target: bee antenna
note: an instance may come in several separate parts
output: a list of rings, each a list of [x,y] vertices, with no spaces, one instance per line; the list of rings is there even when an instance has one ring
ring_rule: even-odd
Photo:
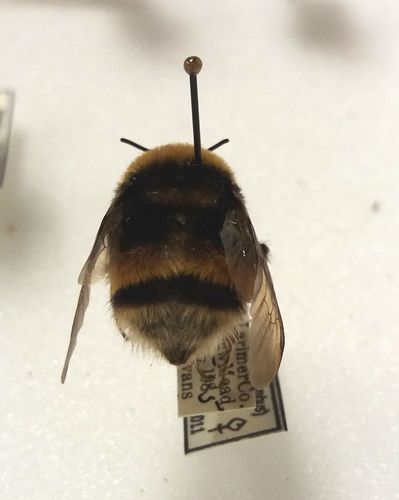
[[[194,145],[195,160],[197,163],[201,163],[201,144],[200,131],[199,110],[198,99],[197,78],[197,74],[202,70],[202,62],[200,58],[196,56],[189,56],[184,62],[184,68],[190,79],[190,87],[191,101]]]
[[[208,148],[208,151],[212,151],[229,142],[229,139],[227,138],[220,141],[212,146]]]
[[[149,151],[149,149],[134,142],[130,140],[125,138],[121,138],[120,141],[123,143],[125,143],[138,149],[145,152],[148,151]]]

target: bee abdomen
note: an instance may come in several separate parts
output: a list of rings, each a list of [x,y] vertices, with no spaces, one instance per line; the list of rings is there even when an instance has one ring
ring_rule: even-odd
[[[242,308],[242,304],[237,295],[235,290],[225,285],[217,284],[209,281],[205,281],[193,275],[187,274],[181,274],[163,278],[156,278],[125,286],[117,290],[112,297],[112,304],[114,308],[130,306],[137,307],[172,302],[183,304],[206,306],[211,309],[220,310],[238,310]]]

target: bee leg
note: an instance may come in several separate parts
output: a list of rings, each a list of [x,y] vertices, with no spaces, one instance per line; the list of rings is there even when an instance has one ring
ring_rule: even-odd
[[[269,248],[268,247],[265,243],[261,243],[260,245],[263,252],[263,254],[266,260],[268,260],[268,259],[270,252]]]
[[[120,333],[121,333],[122,336],[125,341],[128,341],[129,339],[128,337],[121,328],[118,328]]]

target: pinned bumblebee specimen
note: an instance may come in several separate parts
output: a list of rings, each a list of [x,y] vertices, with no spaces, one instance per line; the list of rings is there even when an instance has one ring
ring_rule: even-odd
[[[79,276],[81,288],[61,380],[64,381],[89,300],[91,283],[100,275],[107,278],[110,284],[111,305],[116,324],[125,340],[159,354],[174,365],[182,365],[213,353],[223,341],[233,342],[238,325],[249,310],[250,318],[248,366],[252,385],[256,388],[263,388],[271,382],[279,368],[284,346],[283,326],[267,262],[268,248],[259,242],[247,212],[242,194],[228,165],[212,151],[227,141],[223,140],[208,149],[201,148],[197,90],[197,76],[203,64],[198,57],[189,57],[183,62],[190,79],[194,144],[168,144],[150,150],[126,139],[121,140],[145,151],[128,168],[122,178],[110,207],[103,219],[90,254]]]

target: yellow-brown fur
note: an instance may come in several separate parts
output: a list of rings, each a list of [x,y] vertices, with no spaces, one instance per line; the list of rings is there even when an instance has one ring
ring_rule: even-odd
[[[178,143],[160,146],[150,150],[141,155],[134,161],[130,165],[127,169],[122,179],[122,182],[127,181],[131,174],[139,171],[156,162],[160,162],[160,163],[172,160],[177,162],[194,161],[194,150],[193,146],[189,144]],[[212,164],[216,168],[233,177],[232,171],[224,160],[216,154],[205,149],[202,149],[202,161]]]
[[[204,242],[200,249],[196,248],[190,241],[184,241],[184,234],[178,240],[167,247],[160,248],[150,245],[137,248],[127,254],[118,252],[113,255],[109,267],[109,277],[111,285],[111,295],[122,287],[156,277],[167,277],[180,273],[194,274],[202,279],[225,285],[232,286],[223,255],[214,251],[212,247]],[[139,172],[156,162],[162,163],[169,161],[181,162],[194,160],[194,153],[193,146],[189,144],[167,144],[153,149],[139,156],[128,168],[123,177],[122,182],[127,182],[131,175]],[[186,192],[186,191],[170,191],[158,192],[146,195],[161,204],[177,204],[186,202],[197,203],[204,207],[212,205],[214,197],[213,193],[202,190]],[[203,148],[202,153],[203,161],[211,164],[217,169],[233,178],[233,174],[224,160],[217,155]],[[173,254],[173,261],[169,258]]]
[[[205,254],[202,247],[200,252],[194,249],[190,252],[185,251],[177,245],[171,248],[156,248],[150,245],[132,250],[128,255],[120,253],[113,256],[108,268],[111,287],[111,295],[113,295],[118,289],[122,287],[158,277],[166,278],[178,274],[192,274],[204,280],[209,281],[223,285],[231,286],[231,280],[228,273],[224,257],[210,248]],[[167,258],[168,254],[173,254],[173,259]]]
[[[171,213],[173,231],[167,233],[166,240],[159,241],[155,233],[151,232],[152,238],[151,243],[141,242],[126,248],[120,248],[118,236],[111,242],[108,274],[112,301],[116,296],[133,297],[128,304],[113,301],[115,320],[124,337],[134,344],[162,354],[174,365],[213,352],[222,340],[233,336],[244,312],[243,305],[218,307],[209,296],[209,305],[174,299],[173,292],[163,300],[154,304],[145,302],[129,291],[158,279],[164,280],[190,276],[216,287],[217,293],[224,294],[223,287],[235,293],[233,283],[228,271],[223,248],[216,245],[214,240],[200,237],[188,229],[190,221],[192,207],[198,208],[202,223],[206,227],[213,222],[203,215],[207,209],[211,215],[222,209],[220,203],[227,183],[233,185],[234,179],[229,167],[220,157],[206,150],[202,150],[202,162],[220,173],[216,175],[215,180],[200,183],[192,182],[187,186],[183,186],[176,180],[158,181],[158,177],[146,177],[145,188],[139,187],[144,171],[157,165],[161,168],[170,168],[170,164],[185,168],[189,164],[194,176],[197,169],[202,169],[201,165],[194,165],[194,147],[187,144],[173,144],[156,148],[141,155],[127,168],[116,195],[121,197],[126,189],[138,189],[135,196],[129,191],[130,200],[140,199],[140,205],[124,213],[125,220],[134,220],[141,207],[160,218],[166,213]],[[133,234],[135,226],[130,230],[123,234]],[[154,295],[151,288],[150,301]],[[189,292],[185,287],[184,294]],[[179,221],[182,216],[181,228]]]

